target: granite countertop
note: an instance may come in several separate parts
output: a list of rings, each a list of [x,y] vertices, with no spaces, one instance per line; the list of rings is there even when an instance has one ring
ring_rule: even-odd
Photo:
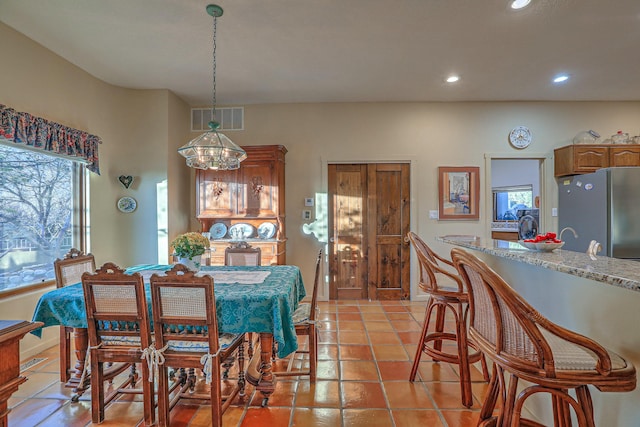
[[[585,253],[557,249],[551,252],[541,252],[531,251],[521,246],[516,242],[508,242],[500,240],[486,239],[473,236],[448,235],[437,237],[438,241],[484,252],[495,256],[526,263],[619,287],[640,292],[640,262],[636,261],[612,258],[598,255],[594,261]]]

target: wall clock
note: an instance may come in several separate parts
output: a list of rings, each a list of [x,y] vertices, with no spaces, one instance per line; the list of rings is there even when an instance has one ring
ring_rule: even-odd
[[[516,148],[520,149],[525,148],[529,146],[532,140],[532,136],[531,132],[527,127],[523,126],[518,126],[511,131],[509,135],[509,140],[510,144]]]

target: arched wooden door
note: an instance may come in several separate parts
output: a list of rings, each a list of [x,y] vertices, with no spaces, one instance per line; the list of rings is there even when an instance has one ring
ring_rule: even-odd
[[[410,226],[410,180],[408,163],[377,163],[373,164],[328,164],[329,252],[329,283],[330,299],[410,299],[410,250],[405,238]]]

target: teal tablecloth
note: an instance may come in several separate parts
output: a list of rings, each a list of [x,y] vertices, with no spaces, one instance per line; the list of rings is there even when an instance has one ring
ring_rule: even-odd
[[[220,331],[230,333],[261,332],[272,333],[278,345],[278,356],[283,357],[297,349],[297,339],[292,319],[292,314],[298,306],[299,301],[306,295],[300,271],[297,266],[276,266],[244,267],[203,267],[200,272],[215,271],[267,271],[271,274],[260,284],[249,284],[227,283],[215,281],[214,288],[218,321]],[[33,315],[33,321],[44,322],[44,327],[58,325],[80,328],[87,328],[82,285],[79,283],[50,291],[41,297]],[[167,265],[142,265],[128,268],[129,273],[147,270],[166,270],[172,267]],[[151,308],[149,285],[145,278],[149,308]],[[41,336],[41,328],[32,332],[37,336]]]

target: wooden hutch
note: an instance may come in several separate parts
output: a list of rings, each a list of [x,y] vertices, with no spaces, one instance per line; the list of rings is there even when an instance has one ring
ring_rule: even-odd
[[[286,264],[285,195],[285,156],[287,149],[281,145],[266,145],[264,146],[248,146],[242,147],[248,154],[239,169],[226,171],[204,170],[196,170],[196,214],[203,232],[211,231],[211,265],[224,265],[224,249],[242,240],[252,246],[261,248],[261,265]],[[238,238],[238,232],[243,236]]]

